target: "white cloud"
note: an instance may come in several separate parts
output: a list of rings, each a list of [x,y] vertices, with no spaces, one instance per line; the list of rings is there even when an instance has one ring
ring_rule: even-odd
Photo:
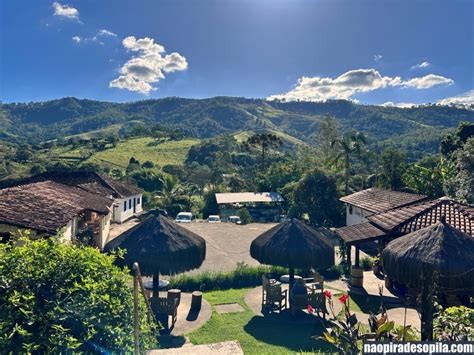
[[[75,8],[68,5],[63,5],[58,2],[54,2],[52,6],[53,6],[55,16],[58,16],[79,21],[79,11]]]
[[[384,57],[380,54],[375,54],[373,57],[374,61],[378,62],[379,61]]]
[[[445,77],[433,74],[429,74],[421,77],[414,78],[404,82],[404,86],[408,87],[412,87],[418,89],[425,89],[430,88],[434,86],[441,85],[451,85],[455,82],[453,80]]]
[[[119,88],[146,94],[157,89],[152,84],[156,83],[165,78],[164,73],[187,70],[188,64],[185,57],[180,54],[175,52],[165,55],[165,48],[161,45],[154,42],[154,39],[148,37],[137,39],[133,36],[129,36],[122,41],[123,46],[130,51],[139,53],[138,55],[131,58],[121,67],[119,77],[113,80],[109,83],[109,87]]]
[[[432,74],[404,81],[398,76],[395,77],[383,76],[375,69],[355,69],[347,72],[335,78],[325,77],[301,77],[293,89],[286,93],[278,95],[273,95],[267,98],[271,100],[275,99],[291,101],[295,100],[310,101],[324,101],[330,99],[350,99],[354,94],[368,92],[389,87],[409,87],[419,89],[424,89],[439,85],[449,85],[453,83],[453,80],[440,76]]]
[[[386,107],[393,107],[406,108],[410,108],[417,105],[418,104],[412,103],[403,103],[405,102],[396,103],[390,101],[384,103],[380,105]]]
[[[98,35],[103,36],[108,36],[117,37],[117,34],[114,33],[110,31],[105,29],[102,29],[98,31]]]
[[[462,94],[461,94],[457,96],[449,97],[438,101],[437,103],[441,104],[442,105],[474,105],[474,89]]]
[[[429,67],[431,64],[429,62],[425,61],[423,62],[412,66],[411,69],[412,70],[418,69],[425,68]]]
[[[72,40],[76,43],[81,43],[82,39],[80,36],[75,36],[71,38],[73,39]]]

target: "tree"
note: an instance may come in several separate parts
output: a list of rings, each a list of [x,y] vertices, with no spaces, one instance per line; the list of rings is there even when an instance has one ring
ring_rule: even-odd
[[[456,188],[455,193],[455,197],[460,200],[466,202],[470,204],[474,204],[474,136],[465,143],[464,147],[456,152],[457,169],[457,173],[454,179],[454,185]]]
[[[215,196],[216,191],[214,190],[208,190],[204,196],[204,206],[202,211],[203,217],[204,218],[206,218],[210,215],[215,215],[219,213],[219,210],[218,205]]]
[[[253,220],[247,208],[243,207],[245,208],[241,208],[238,212],[238,214],[241,220],[241,222],[243,225],[248,224],[253,222]]]
[[[443,175],[440,166],[426,167],[418,163],[409,166],[406,170],[403,176],[404,185],[414,192],[420,194],[426,195],[431,198],[440,198],[443,194]]]
[[[156,169],[139,169],[132,173],[131,177],[137,184],[141,188],[147,191],[157,191],[162,189],[163,185],[163,180],[164,174],[160,170]]]
[[[342,212],[341,205],[338,200],[336,183],[334,178],[327,175],[319,170],[316,170],[306,175],[299,183],[294,193],[294,202],[296,209],[301,213],[308,213],[311,224],[317,226],[337,226],[341,224],[342,220]]]
[[[176,199],[183,195],[183,189],[176,178],[171,175],[167,175],[163,178],[161,178],[161,182],[162,186],[161,190],[159,193],[161,201],[161,205],[165,208],[170,209],[176,203]]]
[[[131,157],[129,161],[129,163],[126,169],[127,173],[130,173],[136,170],[140,169],[140,162],[136,159],[133,157]]]
[[[321,152],[324,162],[326,163],[334,161],[335,155],[332,143],[338,140],[339,134],[340,125],[338,121],[332,116],[328,114],[324,116],[323,121],[321,122],[319,131],[316,136],[318,143],[319,148]]]
[[[445,136],[441,142],[440,149],[441,153],[446,157],[451,157],[452,153],[457,150],[461,149],[468,139],[474,136],[474,123],[467,122],[462,120],[459,124],[454,134],[449,134]]]
[[[261,133],[259,134],[255,134],[248,138],[245,143],[249,146],[253,146],[259,148],[261,153],[261,171],[265,170],[265,162],[269,149],[273,148],[277,148],[283,145],[283,142],[281,138],[274,134],[268,133]]]
[[[127,272],[114,265],[115,256],[102,254],[97,249],[63,244],[53,237],[34,241],[24,237],[21,244],[0,244],[0,341],[0,353],[16,353],[113,352],[131,352],[133,348],[133,304],[132,291],[129,286],[131,280]],[[147,321],[145,304],[141,303],[139,307],[141,344],[147,349],[156,346],[154,326]]]
[[[201,165],[197,163],[193,164],[192,164],[190,173],[188,177],[188,180],[197,185],[200,189],[199,193],[202,194],[201,193],[204,188],[210,181],[212,177],[212,170],[206,165]]]
[[[381,187],[387,188],[393,190],[398,190],[403,187],[403,175],[406,169],[406,153],[399,150],[392,148],[390,148],[383,151],[381,157],[379,182]]]
[[[344,136],[338,138],[332,142],[332,146],[338,150],[338,153],[335,158],[335,162],[343,161],[344,171],[345,195],[349,195],[349,184],[351,164],[351,159],[354,155],[361,156],[362,146],[367,144],[367,140],[364,134],[357,132],[353,131],[345,134]]]

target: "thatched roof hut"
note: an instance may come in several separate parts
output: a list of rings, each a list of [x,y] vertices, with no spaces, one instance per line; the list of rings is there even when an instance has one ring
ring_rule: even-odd
[[[331,241],[327,236],[327,231],[318,230],[296,219],[290,219],[281,223],[260,235],[251,243],[250,252],[253,258],[264,264],[276,265],[290,268],[290,273],[292,268],[302,268],[304,269],[313,268],[317,269],[326,268],[334,265],[334,248]]]
[[[141,223],[122,234],[107,244],[103,250],[110,251],[119,248],[126,249],[125,259],[121,261],[131,268],[134,262],[138,262],[143,275],[149,276],[158,274],[169,275],[175,274],[191,270],[200,267],[206,255],[206,245],[205,240],[196,234],[180,226],[163,216],[159,214],[150,213]]]
[[[449,291],[460,292],[474,288],[474,238],[450,226],[443,215],[438,223],[401,237],[389,243],[382,253],[383,268],[386,275],[397,281],[416,288],[421,289],[421,300],[422,340],[433,340],[433,293],[437,291]]]
[[[433,275],[433,280],[440,289],[452,289],[474,287],[474,238],[452,227],[443,220],[442,221],[394,240],[387,245],[382,254],[383,268],[390,278],[415,288],[421,288],[423,282],[427,272]]]

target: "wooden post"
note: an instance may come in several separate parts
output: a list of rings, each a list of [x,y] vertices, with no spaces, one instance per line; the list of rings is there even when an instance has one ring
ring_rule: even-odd
[[[155,273],[157,274],[153,274],[153,278],[152,289],[153,287],[152,296],[155,297],[159,297],[159,273]]]
[[[433,341],[433,294],[434,290],[433,283],[433,276],[430,272],[425,269],[422,276],[423,284],[422,283],[421,306],[421,341]]]
[[[355,266],[357,267],[361,266],[359,265],[360,263],[360,249],[359,245],[356,245],[355,254]]]
[[[140,351],[139,350],[139,308],[138,301],[139,289],[138,291],[139,283],[137,271],[138,269],[138,264],[134,262],[133,267],[133,307],[134,337],[134,355],[138,355]]]
[[[292,289],[294,285],[294,269],[295,268],[291,267],[289,269],[289,293],[288,291],[289,296],[290,306],[291,306],[292,293]]]
[[[347,246],[347,256],[348,270],[349,275],[351,270],[352,265],[351,252],[351,246],[350,244],[346,244]]]

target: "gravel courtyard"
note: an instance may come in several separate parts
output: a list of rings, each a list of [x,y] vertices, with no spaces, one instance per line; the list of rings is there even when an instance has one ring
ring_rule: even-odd
[[[198,273],[202,271],[230,271],[235,269],[237,263],[242,261],[250,265],[255,266],[259,264],[256,260],[252,259],[249,252],[251,242],[259,235],[275,225],[271,223],[254,223],[246,225],[236,225],[232,223],[218,223],[195,222],[187,224],[183,223],[182,226],[194,232],[202,237],[206,240],[206,258],[203,264],[199,269],[191,271],[190,273]]]

